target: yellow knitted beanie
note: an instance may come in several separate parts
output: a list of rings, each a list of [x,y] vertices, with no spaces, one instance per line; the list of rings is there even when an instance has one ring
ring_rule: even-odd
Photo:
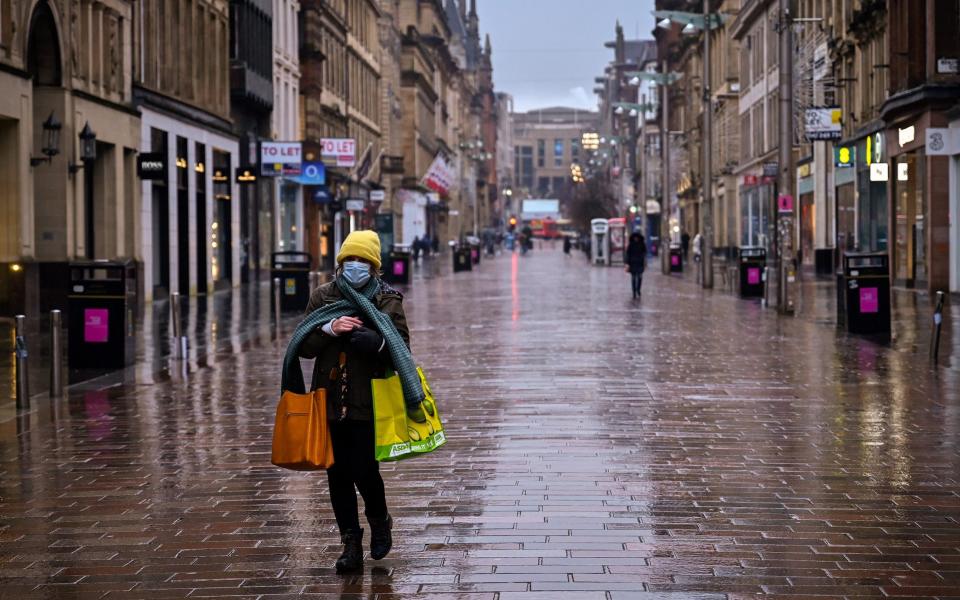
[[[380,253],[381,247],[379,238],[376,232],[369,230],[357,230],[350,233],[341,245],[340,251],[337,256],[337,263],[341,264],[346,257],[353,256],[367,260],[372,263],[375,269],[381,268],[381,258]]]

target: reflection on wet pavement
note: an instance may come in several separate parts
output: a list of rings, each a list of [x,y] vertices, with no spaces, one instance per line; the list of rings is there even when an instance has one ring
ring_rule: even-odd
[[[285,472],[268,464],[282,345],[266,336],[220,347],[182,377],[158,380],[135,377],[104,389],[94,385],[73,388],[65,401],[0,424],[0,556],[4,597],[181,598],[185,597],[510,598],[743,598],[748,596],[837,598],[859,596],[956,597],[960,581],[960,377],[956,368],[929,369],[924,356],[841,335],[813,319],[779,319],[768,310],[726,294],[702,292],[687,281],[647,273],[642,300],[630,301],[628,277],[619,269],[590,268],[582,260],[546,250],[484,261],[476,271],[451,275],[448,264],[432,263],[444,276],[420,277],[405,298],[416,356],[432,381],[450,442],[429,457],[382,465],[396,526],[394,552],[380,563],[369,561],[362,575],[338,577],[330,567],[340,551],[323,475]]]

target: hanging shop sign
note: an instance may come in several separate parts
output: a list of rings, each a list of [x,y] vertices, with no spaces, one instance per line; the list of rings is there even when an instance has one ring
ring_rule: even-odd
[[[289,179],[301,185],[309,185],[314,186],[321,185],[325,185],[326,181],[325,171],[325,167],[324,163],[312,161],[313,162],[303,162],[301,166],[301,170],[300,174]]]
[[[931,156],[960,154],[960,128],[928,128],[925,133],[926,137],[926,154]]]
[[[805,133],[807,141],[824,140],[833,140],[840,139],[842,132],[842,125],[841,121],[842,111],[839,107],[817,107],[815,108],[808,108],[805,113]]]
[[[954,58],[937,58],[937,74],[955,74],[960,72],[960,59]]]
[[[321,158],[333,163],[337,167],[353,168],[356,163],[356,141],[351,138],[321,138]]]
[[[744,175],[743,180],[743,186],[752,186],[757,184],[757,175]]]
[[[762,164],[762,173],[764,177],[777,177],[779,172],[779,162],[767,162]]]
[[[840,168],[848,168],[855,167],[856,162],[855,159],[855,147],[849,146],[834,147],[834,159],[835,167]]]
[[[331,203],[332,197],[329,191],[326,186],[319,186],[313,193],[312,197],[314,202],[320,204],[326,204]]]
[[[301,171],[302,158],[302,144],[298,142],[261,142],[260,162],[261,166],[261,175],[270,177],[292,175],[299,175]]]
[[[237,167],[235,170],[235,183],[248,185],[257,183],[258,177],[254,169],[249,167]]]
[[[880,163],[885,161],[885,138],[882,132],[878,132],[873,135],[866,137],[866,164],[871,165],[874,163]]]
[[[164,153],[140,153],[137,159],[137,173],[140,178],[146,180],[165,180],[167,177],[167,163]]]
[[[363,199],[346,199],[346,210],[353,212],[360,212],[364,210],[365,203]]]
[[[870,181],[875,182],[885,182],[889,180],[889,167],[887,163],[875,163],[870,164]]]
[[[444,157],[442,153],[438,153],[421,181],[421,184],[439,194],[446,194],[453,187],[456,177],[455,169],[452,164]]]
[[[383,202],[385,199],[385,190],[370,190],[370,202]]]

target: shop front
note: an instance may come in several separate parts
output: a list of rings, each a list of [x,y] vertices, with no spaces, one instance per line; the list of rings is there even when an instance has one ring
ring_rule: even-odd
[[[894,203],[894,213],[891,220],[896,242],[892,248],[891,265],[896,284],[935,291],[948,289],[950,277],[950,193],[949,176],[950,158],[946,156],[926,155],[927,130],[935,126],[939,129],[948,124],[941,112],[927,111],[918,116],[897,121],[887,132],[890,161],[890,188]]]
[[[834,147],[834,188],[836,213],[835,218],[836,225],[835,240],[836,253],[833,266],[835,270],[840,268],[843,255],[856,250],[856,189],[857,181],[856,158],[856,145],[852,144],[840,144]]]
[[[875,132],[856,141],[856,241],[855,247],[860,252],[884,252],[888,250],[889,233],[888,214],[889,210],[888,193],[889,168],[887,164],[887,155],[884,132]]]
[[[240,192],[232,170],[238,163],[238,142],[230,134],[181,119],[141,106],[141,152],[156,158],[165,168],[160,177],[141,178],[143,216],[140,233],[144,260],[144,288],[147,299],[164,297],[171,292],[186,294],[205,294],[213,289],[238,285],[240,280],[240,211],[233,207]]]
[[[739,242],[741,247],[763,247],[770,251],[769,244],[770,211],[775,192],[775,184],[770,179],[759,175],[747,174],[742,177],[740,189],[740,238]]]

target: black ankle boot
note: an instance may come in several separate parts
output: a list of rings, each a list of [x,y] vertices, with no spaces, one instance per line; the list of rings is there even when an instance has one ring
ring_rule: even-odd
[[[392,547],[392,517],[388,514],[385,518],[379,519],[368,518],[371,530],[371,540],[370,544],[371,556],[374,560],[379,560],[385,557],[390,551]]]
[[[336,572],[341,573],[361,569],[363,565],[363,552],[362,545],[363,529],[345,531],[341,535],[341,540],[344,546],[344,551],[336,562]]]

